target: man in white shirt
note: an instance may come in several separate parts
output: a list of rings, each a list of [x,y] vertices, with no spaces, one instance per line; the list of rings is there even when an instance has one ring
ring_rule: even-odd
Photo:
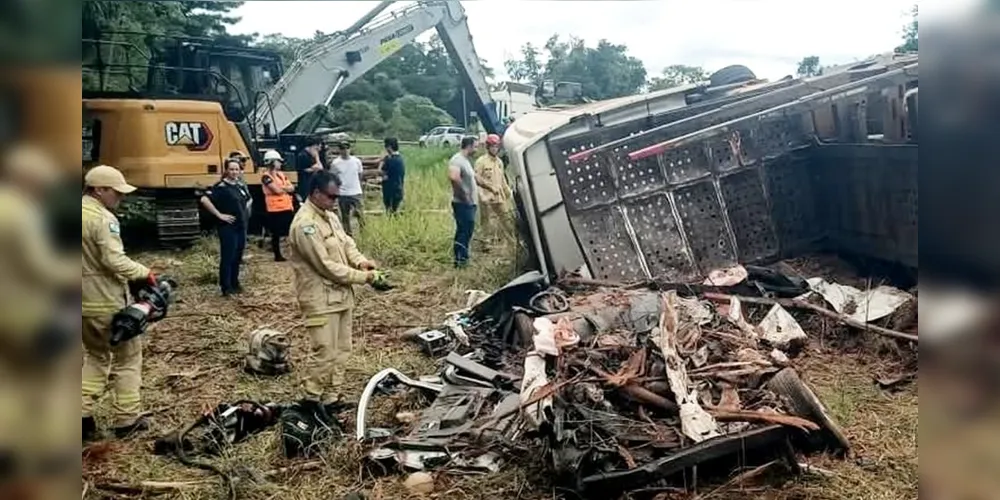
[[[362,178],[363,168],[362,162],[356,157],[350,154],[350,145],[348,141],[343,141],[339,143],[339,156],[332,161],[331,169],[341,179],[340,193],[338,200],[340,216],[344,230],[348,235],[353,236],[350,220],[352,214],[357,217],[359,229],[364,227]]]

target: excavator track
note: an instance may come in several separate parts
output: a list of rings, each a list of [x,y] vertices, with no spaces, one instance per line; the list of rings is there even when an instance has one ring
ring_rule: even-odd
[[[201,227],[199,209],[197,202],[193,195],[186,197],[178,197],[172,192],[170,196],[159,195],[154,199],[157,240],[161,246],[174,247],[188,247],[201,237]]]
[[[132,200],[141,204],[144,214],[141,226],[130,230],[128,236],[132,243],[145,247],[155,242],[155,246],[171,248],[186,248],[195,243],[201,236],[201,225],[199,208],[193,192],[181,191],[143,190]]]

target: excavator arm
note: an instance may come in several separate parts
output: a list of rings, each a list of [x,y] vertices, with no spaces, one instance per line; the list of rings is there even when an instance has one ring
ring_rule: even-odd
[[[393,1],[383,1],[347,30],[333,35],[302,53],[264,98],[258,100],[253,117],[255,129],[259,131],[282,132],[296,120],[318,104],[329,104],[339,90],[360,78],[404,46],[431,29],[436,29],[460,75],[463,83],[472,95],[474,108],[488,133],[502,133],[479,57],[476,53],[468,26],[465,12],[459,1],[426,0],[419,1],[407,8],[376,19]]]

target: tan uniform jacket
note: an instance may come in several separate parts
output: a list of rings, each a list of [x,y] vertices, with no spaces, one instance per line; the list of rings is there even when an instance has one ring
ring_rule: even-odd
[[[84,196],[82,202],[82,317],[96,317],[112,315],[127,304],[128,296],[127,282],[145,278],[150,272],[149,268],[133,261],[125,255],[120,233],[120,225],[115,215],[106,208],[96,199],[90,196]]]
[[[499,157],[492,156],[489,154],[484,154],[476,160],[474,167],[476,174],[482,177],[490,186],[494,190],[499,192],[499,196],[485,189],[479,189],[480,202],[484,204],[491,203],[506,203],[509,198],[509,194],[510,190],[508,186],[504,171],[503,164]]]
[[[290,259],[295,275],[295,285],[301,310],[306,318],[306,326],[317,326],[326,320],[325,315],[355,307],[354,284],[366,283],[367,273],[356,268],[368,259],[359,252],[354,240],[344,232],[334,213],[322,210],[307,200],[295,216],[289,230],[289,241],[291,249]]]
[[[0,186],[0,265],[0,335],[10,335],[6,342],[20,342],[25,339],[20,336],[34,335],[40,326],[49,320],[55,312],[55,292],[79,287],[80,273],[74,257],[59,255],[49,237],[42,217],[43,207],[14,187]]]

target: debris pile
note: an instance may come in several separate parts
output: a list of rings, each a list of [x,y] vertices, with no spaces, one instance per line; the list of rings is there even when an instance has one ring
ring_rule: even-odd
[[[602,287],[569,295],[545,285],[539,276],[525,275],[495,293],[449,316],[440,329],[411,335],[433,356],[447,352],[440,374],[415,381],[393,370],[373,378],[359,403],[357,439],[376,441],[368,457],[388,471],[392,467],[422,471],[441,467],[495,471],[513,450],[543,450],[555,484],[589,499],[672,483],[693,485],[692,469],[702,476],[728,475],[734,467],[784,462],[791,471],[801,470],[796,455],[823,449],[843,453],[850,447],[845,435],[791,365],[809,336],[788,309],[820,309],[852,326],[858,324],[856,310],[864,309],[869,319],[884,318],[914,297],[886,286],[865,293],[821,280],[789,280],[771,270],[717,272],[721,286],[707,282],[699,287]],[[366,428],[363,415],[373,393],[388,389],[391,380],[422,389],[435,399],[398,431]],[[811,302],[824,298],[836,308],[833,312]],[[837,303],[827,296],[835,292],[848,299]],[[744,305],[760,303],[770,306],[759,311]],[[864,304],[848,311],[850,301]],[[758,296],[722,294],[734,291]]]

